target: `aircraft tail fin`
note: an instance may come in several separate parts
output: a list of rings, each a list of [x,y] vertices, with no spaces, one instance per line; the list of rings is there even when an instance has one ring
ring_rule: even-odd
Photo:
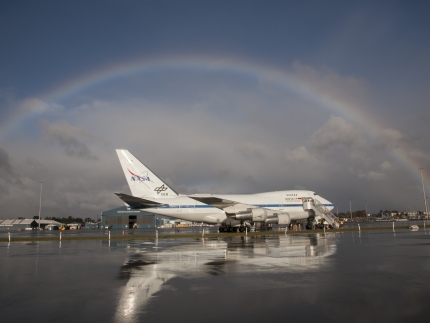
[[[178,194],[166,184],[127,150],[117,149],[116,151],[124,173],[132,194],[133,196],[143,198],[145,197],[154,198],[177,196]]]

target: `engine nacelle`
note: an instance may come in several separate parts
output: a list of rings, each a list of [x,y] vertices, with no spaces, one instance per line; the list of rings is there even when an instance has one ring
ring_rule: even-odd
[[[255,208],[253,209],[249,209],[246,211],[236,213],[233,217],[237,220],[249,220],[255,222],[264,222],[267,224],[271,224],[288,225],[291,221],[291,216],[287,213],[275,213],[277,212],[261,208]]]
[[[278,217],[275,213],[274,215],[268,216],[266,220],[265,221],[266,224],[277,224],[278,222]]]
[[[249,209],[246,211],[236,213],[234,217],[238,220],[250,220],[254,222],[262,222],[266,221],[268,215],[267,214],[267,210],[265,209],[259,208],[255,208],[253,209]]]
[[[289,225],[291,222],[291,218],[289,214],[287,213],[280,213],[276,216],[278,217],[278,221],[277,224],[280,225]]]
[[[265,222],[267,224],[268,224],[289,225],[291,221],[290,215],[287,213],[278,213],[280,214],[275,214],[271,216],[268,216]]]

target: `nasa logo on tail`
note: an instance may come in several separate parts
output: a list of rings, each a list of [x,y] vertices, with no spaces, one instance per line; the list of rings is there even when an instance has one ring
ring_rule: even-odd
[[[136,181],[140,182],[151,181],[148,175],[148,172],[143,172],[142,175],[139,175],[135,174],[128,169],[128,170],[132,176],[131,177],[131,181]]]

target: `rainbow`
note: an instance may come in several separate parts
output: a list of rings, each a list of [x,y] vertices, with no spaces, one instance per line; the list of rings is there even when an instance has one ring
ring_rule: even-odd
[[[312,83],[300,78],[293,72],[286,72],[266,65],[248,61],[242,59],[226,58],[221,59],[208,56],[204,57],[186,56],[182,57],[158,56],[154,58],[147,58],[132,60],[118,64],[106,65],[80,77],[58,85],[48,91],[32,103],[30,108],[25,108],[13,118],[1,132],[0,137],[9,130],[15,128],[25,119],[33,115],[42,113],[62,100],[91,88],[113,80],[123,78],[142,73],[176,69],[201,70],[211,72],[232,72],[260,80],[270,82],[285,88],[306,98],[322,105],[330,111],[341,116],[365,129],[370,136],[375,137],[381,128],[385,128],[380,122],[363,107],[344,100],[340,97],[316,87]],[[401,165],[408,173],[421,183],[420,165],[401,148],[397,148],[390,154],[396,163]],[[429,190],[430,178],[425,175],[425,182],[427,193]]]

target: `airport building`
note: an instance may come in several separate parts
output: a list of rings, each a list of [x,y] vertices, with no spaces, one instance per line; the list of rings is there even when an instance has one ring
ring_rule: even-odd
[[[159,226],[163,224],[163,220],[155,214],[146,212],[141,210],[129,209],[125,206],[121,207],[102,212],[101,215],[101,223],[103,228],[124,229],[131,228],[129,229],[138,228],[154,228]]]
[[[41,229],[45,229],[47,225],[56,225],[60,227],[62,226],[62,224],[56,221],[51,220],[47,220],[29,219],[8,219],[4,220],[0,220],[0,229],[21,230],[30,230],[39,228],[39,223],[40,221],[40,227]]]

